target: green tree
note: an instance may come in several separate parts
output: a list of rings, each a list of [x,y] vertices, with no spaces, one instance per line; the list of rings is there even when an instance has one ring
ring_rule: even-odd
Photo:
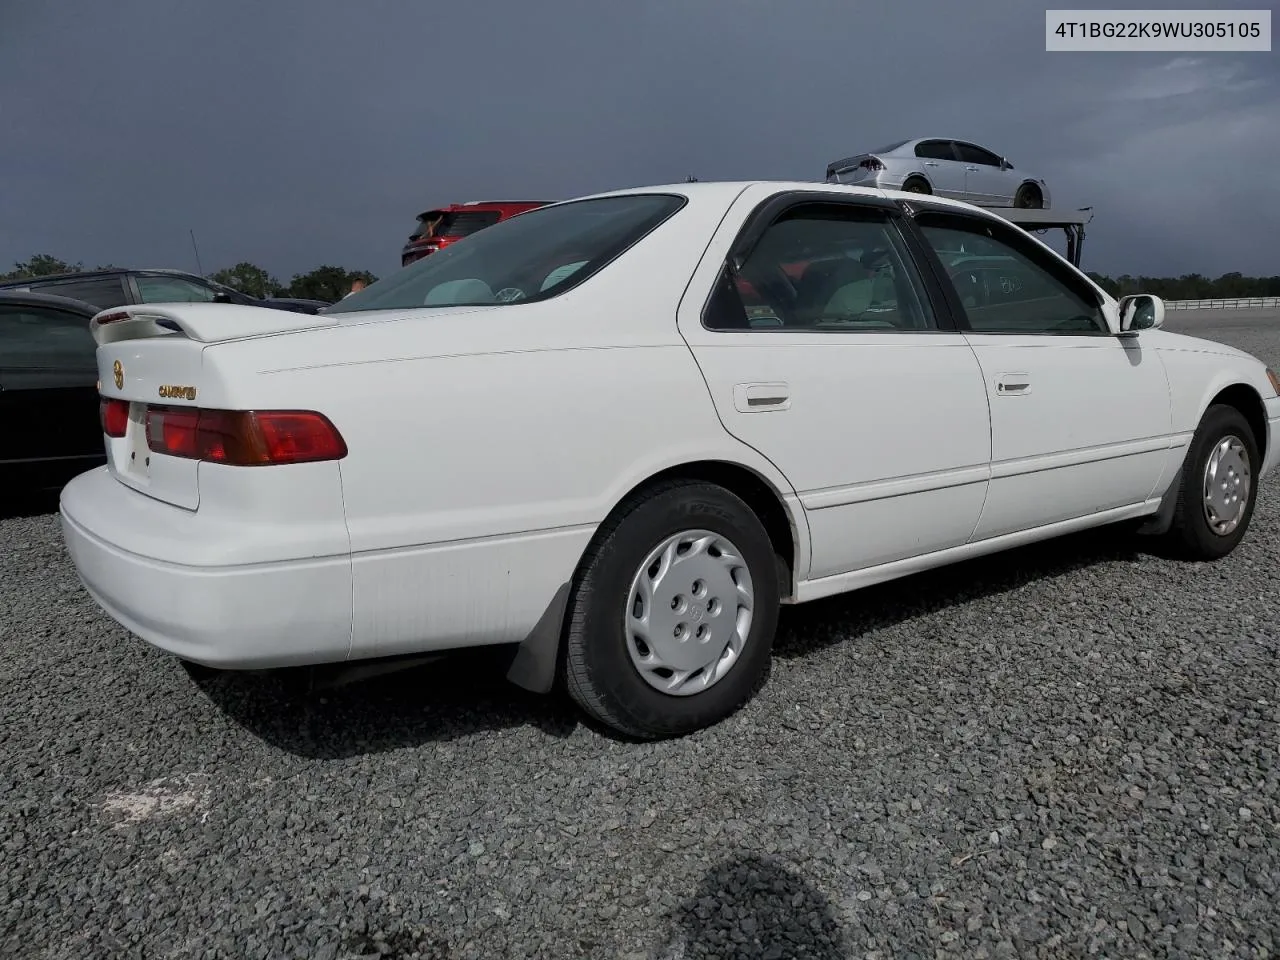
[[[289,285],[288,294],[294,297],[335,302],[345,296],[350,290],[352,282],[357,279],[362,279],[368,284],[376,281],[378,277],[365,270],[348,271],[344,268],[328,265],[322,265],[307,273],[295,275]]]
[[[248,262],[241,262],[232,267],[224,268],[212,274],[210,279],[245,293],[262,298],[281,295],[287,289],[264,269]]]
[[[18,280],[80,271],[84,268],[80,262],[71,264],[49,254],[35,254],[27,261],[15,263],[15,270],[0,276],[0,280]]]

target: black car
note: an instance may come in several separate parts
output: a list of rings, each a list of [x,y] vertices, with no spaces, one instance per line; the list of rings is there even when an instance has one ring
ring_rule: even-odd
[[[105,442],[100,420],[95,340],[89,330],[89,319],[100,310],[92,303],[34,292],[0,291],[0,422],[6,425],[0,445],[0,489],[16,493],[58,488],[80,473],[106,462]]]
[[[258,298],[194,274],[168,269],[107,269],[24,279],[0,283],[0,291],[31,291],[78,299],[97,306],[100,310],[127,305],[168,302],[219,302],[258,306],[314,315],[327,304],[323,301],[295,298]]]

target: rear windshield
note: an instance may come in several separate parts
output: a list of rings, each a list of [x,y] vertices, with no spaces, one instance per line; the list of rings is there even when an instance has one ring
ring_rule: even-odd
[[[684,197],[652,194],[635,194],[577,201],[540,208],[507,219],[396,272],[341,301],[329,311],[333,313],[462,305],[490,305],[551,298],[586,280],[656,228],[684,205]]]
[[[907,141],[903,140],[890,144],[892,145],[879,147],[869,151],[872,154],[889,153],[896,150],[904,145]]]

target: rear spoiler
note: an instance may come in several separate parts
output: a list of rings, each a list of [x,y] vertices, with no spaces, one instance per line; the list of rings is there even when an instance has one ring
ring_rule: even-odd
[[[190,340],[209,344],[241,339],[336,326],[335,318],[247,305],[207,303],[133,305],[105,310],[91,318],[89,328],[98,345],[121,341],[179,334]]]

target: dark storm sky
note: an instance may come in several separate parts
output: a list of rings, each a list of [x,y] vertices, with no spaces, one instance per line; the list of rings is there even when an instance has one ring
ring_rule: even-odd
[[[1280,72],[1274,54],[1089,54],[1044,52],[1044,7],[1021,0],[878,4],[831,0],[540,0],[307,0],[0,0],[0,269],[37,251],[92,264],[194,268],[188,229],[195,229],[205,271],[248,259],[284,278],[324,262],[388,273],[418,211],[438,204],[486,197],[556,199],[617,187],[684,179],[821,178],[828,160],[913,135],[948,135],[974,139],[1049,179],[1056,207],[1095,206],[1085,266],[1108,272],[1280,274],[1275,237],[1280,230]]]

